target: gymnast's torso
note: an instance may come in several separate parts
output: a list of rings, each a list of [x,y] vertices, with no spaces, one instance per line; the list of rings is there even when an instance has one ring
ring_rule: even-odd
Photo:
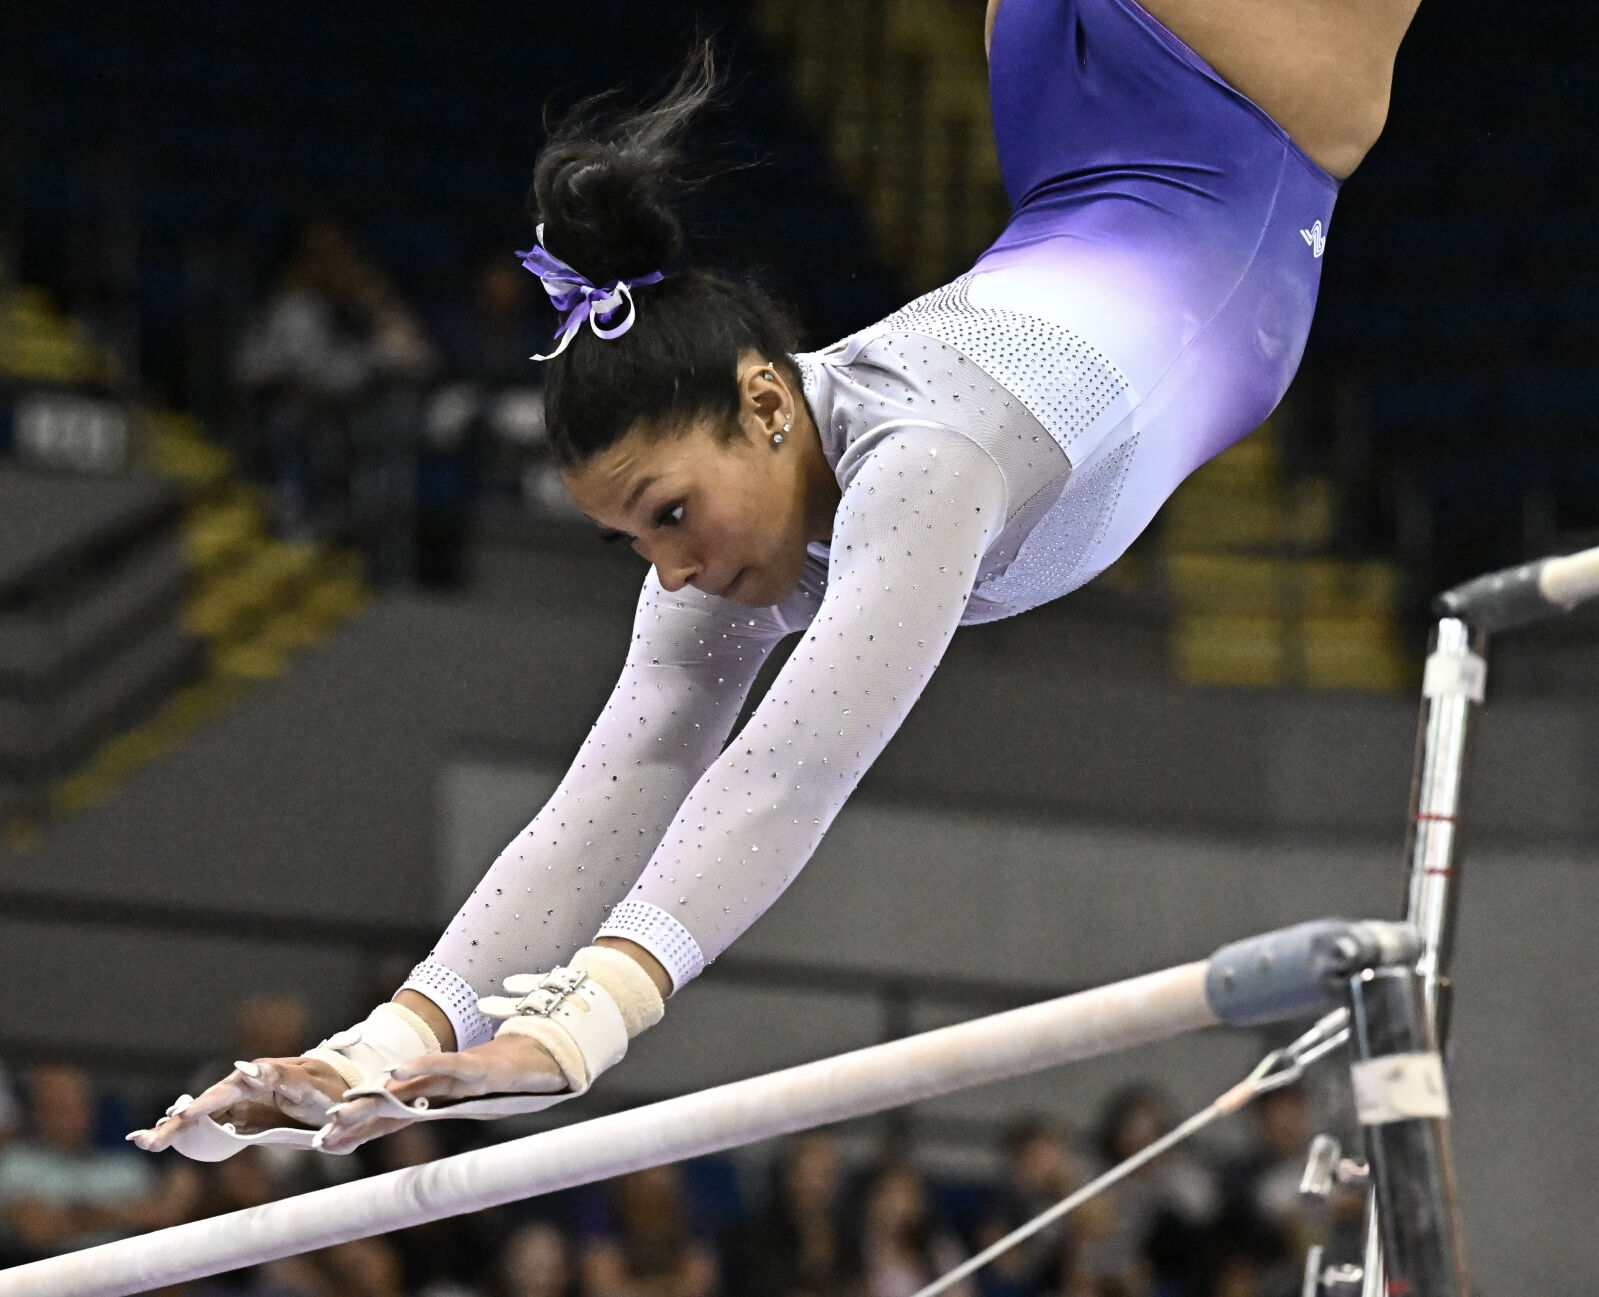
[[[963,621],[984,622],[1049,602],[1089,580],[1121,555],[1184,476],[1260,424],[1281,399],[1304,351],[1338,184],[1299,149],[1280,127],[1129,0],[1006,0],[993,33],[994,113],[1003,177],[1016,211],[1005,231],[968,274],[830,347],[800,358],[808,401],[841,484],[885,433],[929,422],[967,433],[994,457],[1007,478],[1009,518],[985,563]]]
[[[1061,596],[1092,578],[1125,550],[1184,476],[1258,425],[1282,397],[1305,347],[1337,185],[1262,112],[1128,0],[1005,0],[990,52],[995,131],[1015,217],[968,274],[828,348],[796,357],[807,405],[841,492],[829,542],[812,544],[796,590],[780,605],[757,609],[646,578],[628,658],[610,699],[553,798],[499,859],[408,985],[447,1009],[464,1045],[486,1038],[487,1025],[469,1006],[506,974],[559,963],[599,934],[631,940],[654,956],[679,988],[739,935],[786,889],[931,677],[957,625],[1009,616]],[[726,742],[757,670],[779,640],[798,631],[802,639],[736,739]],[[527,895],[538,892],[537,925],[525,922]]]

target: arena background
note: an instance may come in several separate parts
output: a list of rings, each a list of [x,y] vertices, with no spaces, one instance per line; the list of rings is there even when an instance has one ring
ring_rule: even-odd
[[[661,83],[698,33],[716,32],[733,76],[699,143],[720,172],[690,204],[699,257],[773,287],[820,345],[960,272],[1004,219],[986,123],[979,5],[972,0],[708,4],[63,3],[12,7],[0,22],[0,826],[0,1061],[18,1077],[45,1060],[86,1065],[113,1117],[144,1124],[207,1059],[224,1058],[239,1002],[263,991],[304,996],[319,1033],[346,1025],[423,952],[477,875],[538,806],[599,708],[622,657],[641,562],[609,551],[563,506],[542,439],[537,367],[518,361],[548,338],[554,319],[510,253],[532,242],[525,202],[545,110],[610,87],[638,97]],[[1191,479],[1130,556],[1081,593],[1017,621],[962,631],[935,682],[789,895],[690,991],[592,1098],[550,1114],[562,1122],[1204,954],[1223,941],[1300,918],[1396,914],[1427,598],[1445,583],[1518,560],[1599,543],[1598,111],[1591,87],[1599,14],[1586,0],[1426,2],[1401,54],[1387,134],[1344,189],[1328,238],[1321,302],[1300,379],[1271,423]],[[1590,1010],[1599,966],[1590,911],[1599,893],[1599,619],[1584,616],[1495,641],[1470,790],[1455,1036],[1456,1137],[1470,1250],[1483,1292],[1587,1293],[1599,1264],[1597,1136],[1586,1091],[1599,1063]],[[1149,1079],[1196,1107],[1237,1078],[1266,1040],[1217,1034],[922,1107],[848,1132],[855,1149],[892,1141],[953,1182],[994,1176],[996,1134],[1020,1113],[1046,1111],[1084,1131],[1117,1087]],[[391,330],[389,351],[303,354],[264,323],[289,266]],[[1336,1079],[1317,1086],[1318,1117],[1336,1123]]]

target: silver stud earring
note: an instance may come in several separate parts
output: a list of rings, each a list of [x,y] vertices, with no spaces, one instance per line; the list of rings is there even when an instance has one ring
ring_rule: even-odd
[[[774,445],[780,445],[784,442],[785,435],[789,433],[791,429],[791,421],[785,421],[781,431],[773,434],[772,441]]]

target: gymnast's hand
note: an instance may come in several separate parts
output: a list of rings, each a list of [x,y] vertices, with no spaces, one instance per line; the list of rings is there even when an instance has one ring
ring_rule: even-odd
[[[458,1100],[509,1093],[552,1094],[567,1089],[567,1078],[547,1050],[539,1042],[524,1035],[504,1034],[466,1051],[426,1054],[394,1067],[385,1088],[403,1103],[441,1099]],[[379,1099],[366,1096],[332,1106],[319,1145],[325,1152],[346,1153],[365,1142],[410,1124]]]
[[[265,1058],[239,1064],[227,1077],[191,1099],[184,1095],[160,1122],[147,1130],[134,1131],[126,1138],[148,1152],[166,1149],[183,1127],[205,1116],[233,1126],[240,1135],[289,1124],[314,1129],[324,1126],[329,1108],[340,1098],[348,1085],[329,1064],[316,1059],[296,1058]]]

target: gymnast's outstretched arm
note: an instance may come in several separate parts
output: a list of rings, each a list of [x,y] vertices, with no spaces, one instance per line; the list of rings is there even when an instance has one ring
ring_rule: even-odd
[[[640,595],[629,654],[608,701],[550,801],[492,865],[426,960],[417,966],[394,1002],[412,1021],[390,1007],[380,1025],[387,1063],[422,1054],[463,1050],[490,1040],[496,1026],[477,1009],[478,998],[499,993],[506,975],[553,969],[591,940],[612,906],[624,897],[649,859],[688,790],[720,751],[761,664],[781,637],[806,624],[820,602],[820,563],[786,601],[775,608],[747,609],[688,588],[668,593],[651,571]],[[314,1129],[325,1123],[328,1107],[348,1089],[353,1078],[320,1048],[307,1058],[251,1060],[137,1139],[142,1148],[165,1148],[182,1125],[208,1115],[245,1133],[283,1126],[285,1118]],[[663,995],[671,987],[652,957],[625,939],[608,939],[658,976]],[[551,1091],[565,1084],[553,1066],[546,1071]]]
[[[819,605],[822,576],[819,563],[782,606],[748,609],[688,587],[669,593],[651,571],[635,614],[632,644],[618,682],[554,795],[528,826],[502,852],[404,988],[427,997],[447,1014],[458,1049],[488,1041],[496,1026],[476,1009],[477,998],[499,993],[505,976],[555,967],[591,941],[615,906],[623,904],[688,794],[720,752],[759,668],[781,637],[807,624]]]
[[[806,863],[828,826],[920,695],[948,645],[977,579],[981,558],[1004,524],[1007,504],[1004,474],[986,452],[965,436],[930,425],[885,435],[863,459],[837,509],[826,591],[809,627],[751,719],[687,794],[629,894],[600,928],[600,935],[626,936],[654,955],[680,989],[774,903]],[[402,1099],[463,1099],[491,1092],[552,1089],[536,1044],[504,1031],[489,1043],[461,1053],[418,1058],[396,1070],[390,1092]],[[459,938],[482,959],[512,958],[519,939],[498,895],[463,909]],[[331,1122],[327,1145],[342,1150],[392,1127],[369,1099],[338,1109]],[[493,886],[512,890],[536,875],[508,869]]]

